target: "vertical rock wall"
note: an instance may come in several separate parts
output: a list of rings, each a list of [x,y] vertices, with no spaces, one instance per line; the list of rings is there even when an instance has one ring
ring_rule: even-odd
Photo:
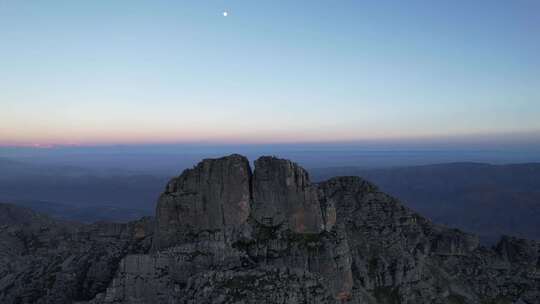
[[[250,213],[250,203],[251,171],[249,163],[245,157],[237,155],[217,159],[205,159],[194,168],[186,170],[178,177],[170,181],[165,191],[159,199],[156,212],[157,226],[154,249],[158,250],[187,241],[196,234],[205,231],[215,231],[222,230],[228,227],[238,227],[245,223]]]
[[[253,211],[252,215],[258,223],[267,226],[278,226],[282,225],[285,228],[297,233],[318,233],[322,231],[324,227],[320,203],[317,194],[317,189],[310,182],[307,172],[296,164],[288,160],[278,159],[274,157],[261,157],[255,163],[255,171],[253,181]]]

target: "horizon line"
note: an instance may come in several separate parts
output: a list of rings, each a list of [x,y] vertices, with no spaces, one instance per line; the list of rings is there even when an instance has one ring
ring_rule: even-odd
[[[525,144],[540,145],[540,130],[532,130],[526,131],[487,133],[451,134],[438,134],[422,135],[398,137],[397,136],[382,138],[367,138],[332,140],[284,140],[280,139],[255,141],[238,139],[224,140],[205,139],[197,140],[173,140],[151,141],[147,140],[135,141],[109,141],[81,142],[75,143],[71,141],[66,143],[54,142],[8,142],[4,143],[0,142],[0,148],[23,148],[46,149],[65,148],[122,147],[183,146],[265,146],[274,145],[278,146],[313,145],[338,145],[387,144],[439,144],[443,143],[466,144],[501,144],[505,145],[512,144]]]

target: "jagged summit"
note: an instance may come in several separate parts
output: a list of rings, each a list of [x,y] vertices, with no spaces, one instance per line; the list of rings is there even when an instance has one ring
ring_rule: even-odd
[[[155,220],[145,219],[127,224],[97,224],[69,230],[62,228],[50,229],[41,225],[29,229],[23,225],[0,226],[0,248],[11,248],[4,253],[0,252],[0,302],[5,303],[184,303],[195,304],[244,303],[282,304],[315,303],[391,304],[428,303],[440,304],[515,303],[537,304],[540,297],[540,243],[506,237],[493,249],[479,247],[477,236],[434,224],[379,190],[376,186],[358,177],[337,177],[315,184],[310,182],[308,173],[294,162],[274,157],[262,157],[255,161],[253,172],[246,157],[234,154],[216,159],[206,159],[169,182],[158,200]]]
[[[175,244],[187,233],[206,230],[234,228],[245,224],[249,217],[259,225],[269,227],[278,227],[298,233],[319,233],[325,229],[325,222],[317,186],[311,183],[307,171],[295,163],[285,159],[281,159],[271,156],[263,156],[256,160],[254,171],[252,172],[247,158],[237,154],[215,159],[205,159],[193,168],[185,170],[179,177],[172,179],[159,199],[156,212],[158,227],[155,248],[162,249]]]

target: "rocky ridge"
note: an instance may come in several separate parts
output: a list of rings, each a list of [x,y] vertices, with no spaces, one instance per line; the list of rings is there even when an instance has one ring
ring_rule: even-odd
[[[252,171],[248,160],[239,154],[217,159],[207,159],[170,181],[158,201],[155,219],[147,218],[124,225],[99,223],[87,226],[46,220],[31,227],[14,221],[0,227],[0,302],[5,303],[242,303],[449,303],[540,303],[540,246],[538,242],[505,237],[492,249],[479,246],[477,237],[457,230],[435,225],[380,191],[372,184],[357,177],[337,177],[318,184],[311,183],[307,172],[293,162],[273,157],[260,157]]]

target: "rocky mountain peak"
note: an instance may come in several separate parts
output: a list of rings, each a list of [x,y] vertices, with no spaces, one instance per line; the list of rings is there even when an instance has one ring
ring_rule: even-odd
[[[158,226],[155,245],[158,249],[180,243],[186,234],[209,230],[226,230],[241,226],[251,216],[260,226],[277,227],[299,233],[319,233],[325,228],[316,187],[310,183],[308,174],[304,169],[291,161],[268,156],[261,157],[255,161],[255,169],[253,174],[248,161],[244,156],[235,154],[217,159],[205,159],[193,168],[185,170],[180,176],[171,180],[159,200],[156,213]]]
[[[0,225],[0,303],[84,303],[88,304],[157,303],[214,304],[228,303],[337,304],[382,304],[429,303],[440,304],[515,303],[538,304],[540,297],[540,243],[506,237],[494,248],[480,247],[476,236],[458,230],[436,225],[408,208],[370,183],[358,177],[338,177],[316,184],[311,183],[307,171],[291,161],[272,157],[262,157],[256,160],[253,172],[247,159],[239,154],[205,160],[170,181],[158,201],[155,220],[149,218],[123,225],[102,223],[68,229],[67,224],[60,225],[43,223],[30,229],[20,224]],[[10,208],[5,208],[5,219],[15,218]]]

